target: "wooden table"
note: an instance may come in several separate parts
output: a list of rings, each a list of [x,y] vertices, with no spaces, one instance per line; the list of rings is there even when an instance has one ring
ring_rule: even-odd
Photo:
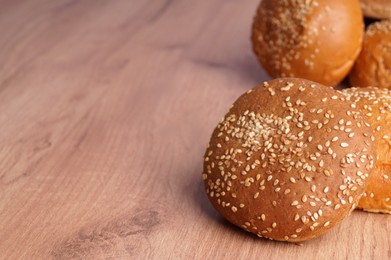
[[[96,0],[92,1],[60,0],[55,1],[33,0],[26,1],[2,0],[0,4],[0,127],[0,259],[64,259],[75,258],[98,259],[102,258],[157,259],[391,259],[391,216],[357,212],[327,235],[300,245],[267,241],[248,234],[222,220],[209,205],[201,181],[202,157],[212,130],[234,100],[243,92],[268,78],[254,58],[249,40],[250,27],[258,0],[153,0]]]

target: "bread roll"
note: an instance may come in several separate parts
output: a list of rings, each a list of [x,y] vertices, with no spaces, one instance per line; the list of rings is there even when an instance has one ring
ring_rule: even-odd
[[[260,4],[253,23],[252,34],[253,49],[264,68],[272,77],[301,77],[327,85],[337,85],[349,72],[361,49],[364,26],[359,0],[282,0],[278,1],[272,0],[263,0]]]
[[[364,36],[363,48],[351,72],[349,77],[351,85],[357,87],[362,87],[373,86],[383,88],[391,88],[391,20],[385,20],[370,24]]]
[[[348,96],[348,99],[354,102],[358,108],[362,110],[367,117],[374,130],[374,134],[376,141],[376,147],[378,156],[375,170],[372,171],[368,180],[368,186],[366,190],[366,194],[359,202],[358,207],[366,211],[373,212],[378,212],[391,214],[391,91],[387,89],[371,88],[355,88],[343,90],[343,93]]]
[[[389,0],[359,0],[361,1],[361,5],[364,15],[368,17],[382,19],[387,18],[391,18],[391,1]]]
[[[238,99],[214,131],[205,155],[203,178],[209,200],[217,211],[230,222],[261,237],[282,241],[297,242],[317,237],[327,232],[345,218],[356,206],[366,187],[366,180],[370,171],[373,167],[375,155],[372,129],[359,110],[351,107],[352,103],[345,100],[344,96],[333,89],[307,80],[290,78],[273,80],[249,91]]]

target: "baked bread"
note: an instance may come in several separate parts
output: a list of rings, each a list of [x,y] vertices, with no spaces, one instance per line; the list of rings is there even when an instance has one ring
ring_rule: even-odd
[[[349,79],[352,86],[361,87],[373,86],[383,88],[391,88],[391,20],[386,20],[373,23],[369,26],[365,34],[362,50],[350,74]]]
[[[368,88],[356,88],[346,89],[342,91],[347,96],[349,100],[353,101],[359,109],[361,109],[368,119],[374,130],[374,134],[376,141],[376,148],[378,157],[375,169],[372,171],[368,180],[368,185],[365,196],[359,202],[358,207],[366,211],[373,212],[378,212],[391,214],[391,90],[370,87]]]
[[[389,0],[359,0],[361,1],[361,5],[364,15],[368,17],[380,19],[391,18],[391,1]]]
[[[302,241],[320,236],[342,221],[356,206],[366,187],[366,180],[375,160],[374,138],[371,127],[359,110],[351,107],[352,103],[345,100],[344,96],[333,89],[307,80],[291,78],[273,80],[249,91],[238,99],[214,131],[205,155],[203,178],[209,200],[217,211],[230,222],[261,237],[277,240],[293,242]]]
[[[361,49],[364,27],[363,18],[359,0],[282,0],[278,1],[272,0],[263,0],[260,4],[253,22],[252,33],[253,49],[264,68],[272,77],[297,77],[309,79],[327,85],[337,85],[350,71]]]

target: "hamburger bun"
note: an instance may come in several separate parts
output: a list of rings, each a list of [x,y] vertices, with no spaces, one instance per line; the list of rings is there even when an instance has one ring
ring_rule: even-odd
[[[391,18],[391,1],[387,0],[360,0],[362,9],[365,16],[367,17],[380,19]]]
[[[375,169],[372,171],[368,180],[368,185],[365,196],[363,196],[358,205],[358,207],[366,211],[379,213],[386,213],[391,214],[391,91],[387,89],[382,89],[370,87],[366,88],[355,88],[347,89],[342,91],[347,97],[347,98],[355,103],[357,107],[363,111],[373,128],[376,141],[376,148],[378,157]]]
[[[362,50],[350,74],[349,79],[352,86],[357,87],[364,87],[371,86],[383,88],[391,88],[391,20],[385,20],[373,23],[369,26],[365,34]]]
[[[345,100],[345,96],[333,89],[307,80],[291,78],[284,78],[266,82],[239,97],[214,131],[204,157],[203,179],[208,197],[214,208],[225,218],[232,223],[259,236],[275,240],[294,242],[302,241],[320,236],[342,221],[356,206],[367,185],[366,180],[375,160],[374,138],[371,127],[359,110],[352,107],[352,103]]]
[[[311,1],[303,0],[294,1],[290,0],[263,0],[260,4],[253,22],[252,33],[253,50],[266,71],[273,77],[297,77],[304,78],[330,86],[335,86],[349,73],[361,49],[364,27],[363,18],[359,0],[315,0]]]

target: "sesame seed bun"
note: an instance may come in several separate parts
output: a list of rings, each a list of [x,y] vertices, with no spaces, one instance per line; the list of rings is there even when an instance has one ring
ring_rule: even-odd
[[[355,88],[343,90],[343,93],[361,109],[368,119],[373,128],[376,141],[376,147],[378,156],[375,170],[372,171],[368,180],[368,185],[365,196],[359,201],[358,208],[371,212],[378,212],[391,214],[391,90],[369,87],[371,88]]]
[[[350,74],[349,79],[352,86],[361,87],[373,86],[383,88],[391,88],[391,20],[385,20],[383,21],[375,22],[369,26],[365,34],[362,50]]]
[[[205,157],[203,176],[206,191],[213,206],[222,216],[232,223],[259,236],[275,240],[294,242],[302,241],[320,236],[342,221],[356,206],[366,187],[366,179],[374,164],[374,138],[369,124],[359,110],[351,107],[352,103],[345,100],[344,96],[333,89],[307,80],[290,78],[271,80],[249,91],[237,99],[229,111],[213,132]]]
[[[309,79],[330,86],[336,86],[349,72],[361,49],[364,27],[363,18],[359,0],[299,0],[295,1],[289,0],[263,0],[260,4],[253,22],[252,37],[253,49],[264,68],[272,77],[297,77]]]
[[[391,18],[391,1],[387,0],[360,0],[362,9],[365,16],[380,19]]]

